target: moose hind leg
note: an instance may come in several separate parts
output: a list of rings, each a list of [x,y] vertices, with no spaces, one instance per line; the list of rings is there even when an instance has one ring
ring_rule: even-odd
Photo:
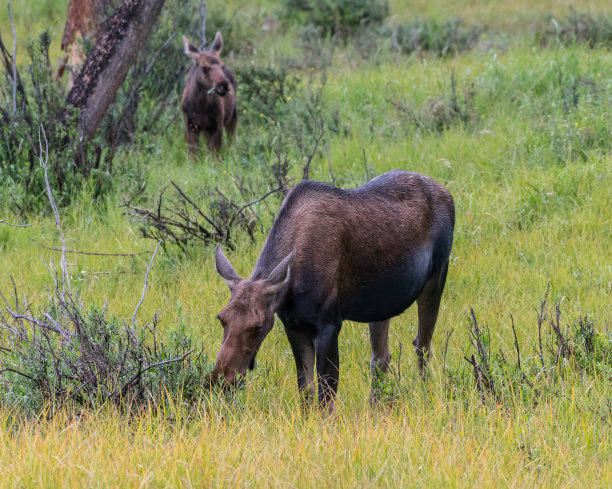
[[[439,272],[432,275],[428,280],[420,295],[417,299],[419,324],[418,327],[418,333],[414,343],[418,359],[418,363],[421,374],[424,377],[426,373],[426,366],[427,360],[430,355],[430,345],[438,314],[440,302],[446,279],[448,268],[448,262],[446,262]]]
[[[291,329],[285,328],[286,333],[295,359],[297,374],[297,382],[302,404],[305,407],[310,404],[315,395],[314,371],[315,359],[315,352],[313,338],[309,332],[305,331],[301,331],[297,332]]]
[[[369,323],[369,328],[370,340],[372,351],[372,355],[370,365],[372,377],[372,382],[370,396],[370,404],[375,405],[379,399],[381,383],[387,371],[391,357],[388,345],[388,331],[390,320],[375,322]]]

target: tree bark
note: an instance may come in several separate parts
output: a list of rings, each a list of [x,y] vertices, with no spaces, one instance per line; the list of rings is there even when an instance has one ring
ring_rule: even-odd
[[[146,40],[166,0],[125,0],[105,23],[104,29],[76,79],[66,99],[66,103],[80,109],[78,116],[78,126],[84,141],[90,140],[97,130],[100,123],[108,108],[114,99],[119,88],[125,79],[130,68],[134,64],[141,46]]]

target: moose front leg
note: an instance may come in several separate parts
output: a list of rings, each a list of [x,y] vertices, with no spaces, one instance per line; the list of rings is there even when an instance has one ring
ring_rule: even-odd
[[[218,159],[222,144],[223,130],[223,126],[218,126],[216,130],[212,133],[207,133],[207,137],[208,149],[215,154]]]
[[[186,113],[183,113],[185,130],[185,137],[188,148],[189,159],[192,159],[196,156],[198,147],[199,134],[199,130],[196,126],[194,122],[189,119]]]
[[[296,365],[298,387],[303,407],[309,406],[315,394],[314,374],[315,358],[315,352],[313,339],[313,335],[308,331],[301,331],[285,326],[285,330],[293,353]]]
[[[334,325],[326,325],[319,330],[315,340],[316,362],[318,386],[318,394],[320,407],[330,415],[334,409],[334,402],[337,392],[339,377],[339,365],[338,336],[341,328]]]

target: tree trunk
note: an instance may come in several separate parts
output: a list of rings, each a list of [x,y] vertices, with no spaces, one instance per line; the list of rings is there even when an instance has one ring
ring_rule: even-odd
[[[119,88],[125,79],[130,68],[136,60],[140,48],[146,40],[161,11],[165,0],[125,0],[105,23],[104,29],[76,79],[67,97],[66,102],[81,110],[78,116],[80,132],[84,141],[90,140],[97,130],[100,123],[108,108],[114,99]]]
[[[97,41],[103,29],[103,23],[110,9],[115,7],[119,4],[119,0],[69,0],[64,31],[61,43],[61,49],[67,53],[58,69],[58,78],[62,77],[66,67],[69,71],[68,90],[72,88],[76,74],[75,69],[85,60],[82,41]]]

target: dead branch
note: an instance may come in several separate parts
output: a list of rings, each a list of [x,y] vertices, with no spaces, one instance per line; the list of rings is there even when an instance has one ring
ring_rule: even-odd
[[[173,180],[169,183],[171,183],[179,193],[181,197],[191,204],[201,217],[212,226],[219,235],[223,235],[223,231],[213,222],[211,218],[204,214],[201,210],[183,191]]]
[[[292,177],[279,186],[269,191],[261,197],[245,204],[236,210],[229,221],[227,228],[228,233],[230,232],[231,226],[237,217],[246,209],[257,203],[262,201],[269,196],[277,192],[286,190],[286,185],[294,179]]]
[[[51,205],[62,244],[61,271],[62,269],[62,295],[65,296],[66,283],[68,290],[70,296],[72,296],[70,282],[67,270],[66,259],[66,242],[61,227],[59,213],[54,200],[48,177],[48,170],[47,166],[48,162],[48,141],[44,130],[44,126],[41,124],[39,128],[39,147],[40,151],[39,156],[39,161],[40,165],[44,170],[45,181],[48,197]],[[43,152],[41,132],[45,142],[45,149],[43,154]]]
[[[331,183],[334,187],[335,185],[335,183],[333,174],[332,167],[326,140],[323,141],[327,159],[329,170],[331,179]]]
[[[124,253],[113,253],[93,252],[65,249],[66,253],[87,255],[94,256],[135,256],[143,254],[149,254],[153,251],[128,252]],[[48,249],[54,251],[63,252],[64,250],[60,248],[49,246],[42,243],[34,238],[29,238],[43,248]]]
[[[18,370],[11,368],[5,368],[0,370],[0,375],[5,372],[12,372],[22,376],[28,379],[33,381],[34,382],[38,382],[34,378]]]
[[[14,224],[9,222],[4,219],[0,219],[0,224],[5,224],[9,226],[22,228],[26,227],[30,227],[34,225],[32,224]]]
[[[178,362],[183,361],[192,353],[197,349],[195,347],[187,352],[183,355],[175,358],[162,361],[149,365],[143,369],[140,364],[139,370],[123,387],[120,392],[120,396],[124,396],[130,388],[138,382],[144,373],[153,368],[170,364]]]
[[[230,24],[238,12],[244,8],[250,0],[246,0],[245,2],[235,9],[230,17],[224,24],[220,30],[222,32],[224,31],[226,27]]]
[[[540,392],[534,387],[533,383],[529,380],[524,372],[523,372],[521,364],[521,358],[519,345],[517,335],[513,318],[512,314],[510,314],[512,327],[514,338],[515,347],[517,354],[517,365],[522,377],[523,381],[532,389],[533,389],[537,396]]]
[[[138,310],[140,306],[144,300],[148,284],[148,276],[160,245],[162,241],[158,241],[158,243],[148,266],[145,276],[145,281],[143,289],[141,298],[136,307],[133,314],[132,321],[132,329],[131,333],[135,336],[135,321]]]
[[[318,147],[319,143],[323,137],[324,133],[324,126],[323,119],[320,120],[320,131],[318,137],[316,133],[317,120],[315,116],[313,124],[313,136],[315,143],[312,151],[310,155],[308,156],[306,164],[303,169],[303,180],[309,180],[309,167]]]
[[[444,350],[443,359],[443,368],[446,369],[446,362],[448,347],[450,338],[454,332],[456,328],[452,328],[447,332],[446,337],[445,346]]]
[[[362,150],[363,157],[365,172],[366,176],[366,180],[369,181],[370,179],[368,169],[366,155],[365,150],[363,147]]]
[[[24,320],[39,327],[59,334],[63,336],[67,341],[74,333],[64,331],[52,325],[47,324],[32,317],[25,315],[19,314],[7,306],[6,309],[9,314],[13,319],[18,320]]]
[[[7,4],[7,7],[10,20],[13,38],[12,62],[13,66],[13,111],[12,116],[15,117],[16,115],[16,111],[17,81],[17,75],[16,52],[16,35],[11,7],[10,0]]]
[[[207,10],[207,6],[205,2],[201,2],[200,7],[200,16],[202,20],[202,28],[201,26],[202,34],[201,36],[202,42],[200,46],[199,49],[202,50],[205,48],[207,43],[206,38],[206,24]]]
[[[515,350],[516,348],[517,356],[517,363],[518,369],[522,371],[521,365],[521,361],[520,350],[517,336],[514,322],[512,314],[510,314],[511,321],[514,338]]]
[[[542,336],[542,324],[544,323],[546,314],[545,314],[547,298],[549,293],[550,287],[550,283],[548,283],[546,292],[544,298],[540,304],[540,309],[538,313],[538,334],[539,352],[538,352],[542,367],[544,370],[546,369],[543,355]]]
[[[470,358],[464,356],[465,360],[472,365],[477,388],[481,396],[481,400],[484,402],[484,394],[485,390],[491,394],[496,400],[500,400],[496,389],[491,372],[488,359],[489,353],[483,341],[480,326],[478,325],[474,310],[470,308],[471,329],[469,329],[470,341],[473,347],[478,353],[479,360],[478,361],[473,353]]]

